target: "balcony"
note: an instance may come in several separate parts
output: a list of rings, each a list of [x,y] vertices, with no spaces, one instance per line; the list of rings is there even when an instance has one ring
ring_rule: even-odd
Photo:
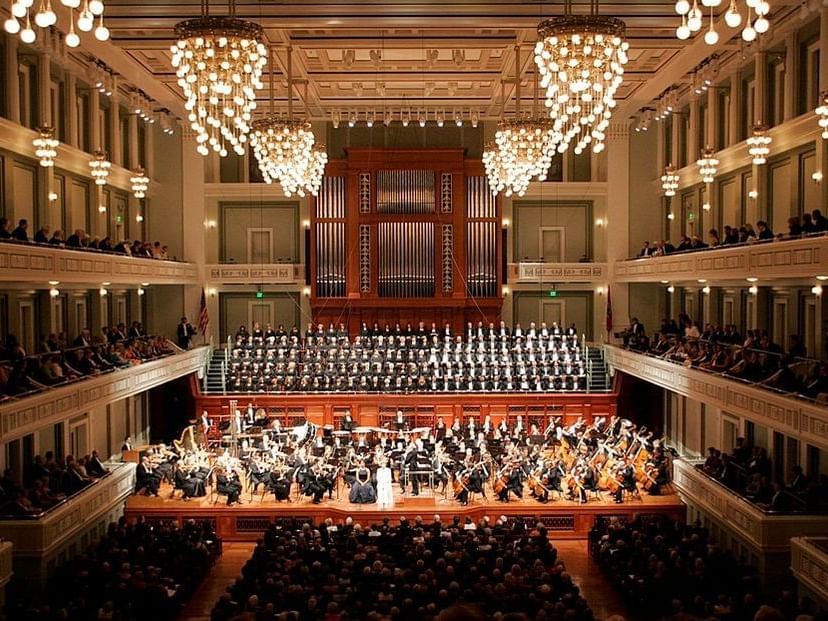
[[[110,474],[96,481],[40,517],[31,519],[3,520],[2,525],[4,536],[12,543],[16,570],[21,560],[24,571],[34,563],[38,565],[44,564],[77,538],[90,530],[101,526],[99,522],[112,519],[121,511],[125,499],[134,489],[135,464],[111,464],[106,464],[110,470]]]
[[[209,347],[201,347],[102,375],[45,390],[30,396],[9,399],[0,404],[0,443],[5,443],[70,417],[145,391],[180,377],[205,369],[209,356]]]
[[[823,606],[828,606],[828,537],[793,537],[791,541],[791,570],[797,580],[803,588],[820,599]]]
[[[682,500],[708,516],[738,537],[741,541],[762,553],[782,553],[790,549],[790,537],[825,533],[825,515],[783,514],[765,511],[732,491],[696,468],[693,461],[678,458],[673,465],[673,482]]]
[[[155,284],[196,284],[200,283],[198,266],[190,263],[133,257],[91,250],[78,250],[31,243],[5,242],[0,244],[0,282],[26,283],[56,281],[63,283],[94,284],[98,285],[103,282],[136,286],[144,282]]]
[[[508,264],[508,284],[574,283],[606,282],[609,274],[607,263],[593,263],[589,262],[579,263],[518,262]]]
[[[765,242],[670,254],[663,256],[619,261],[614,264],[614,278],[620,282],[697,282],[700,278],[709,281],[729,281],[744,284],[746,277],[754,277],[763,282],[768,280],[801,278],[811,280],[818,275],[828,275],[828,236],[821,235],[797,239]]]
[[[246,284],[269,285],[304,285],[304,265],[300,264],[281,263],[269,264],[208,264],[205,269],[206,278],[208,282],[219,284]]]
[[[812,401],[774,392],[764,388],[748,384],[720,375],[686,367],[674,362],[634,352],[612,345],[605,345],[606,361],[612,369],[630,374],[678,394],[737,415],[785,434],[797,437],[802,441],[828,450],[828,408]]]

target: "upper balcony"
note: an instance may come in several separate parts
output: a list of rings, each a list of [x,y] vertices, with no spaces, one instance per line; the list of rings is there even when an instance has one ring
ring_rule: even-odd
[[[705,513],[736,534],[742,540],[761,552],[781,552],[789,549],[791,537],[813,534],[821,534],[825,532],[825,516],[799,513],[783,513],[764,510],[726,487],[697,468],[693,461],[677,458],[673,463],[673,481],[682,500],[700,509]]]
[[[519,284],[532,284],[539,285],[547,283],[599,283],[607,281],[609,274],[608,263],[582,262],[572,263],[530,262],[523,261],[518,263],[509,263],[508,268],[508,283],[512,285]]]
[[[85,249],[62,248],[35,243],[5,242],[0,244],[0,282],[23,283],[58,281],[62,283],[87,284],[99,285],[103,282],[137,286],[142,283],[159,284],[196,284],[200,283],[198,266],[191,263],[136,257]]]
[[[13,543],[14,558],[46,560],[59,551],[76,536],[89,529],[99,520],[121,505],[134,488],[134,475],[136,465],[131,463],[108,463],[107,468],[111,471],[107,475],[94,481],[82,490],[38,516],[2,521],[3,535]],[[2,560],[0,560],[0,570],[2,570]]]
[[[195,372],[202,372],[206,367],[210,350],[207,346],[194,349],[122,369],[42,390],[29,396],[13,397],[0,402],[0,444],[8,442],[70,417],[117,401]]]
[[[726,411],[788,435],[797,437],[802,441],[828,450],[828,408],[816,402],[789,394],[780,393],[719,374],[686,367],[681,364],[660,358],[630,351],[614,345],[605,345],[606,361],[612,369],[624,372],[686,397]]]
[[[795,537],[791,539],[791,570],[798,582],[810,592],[820,599],[823,606],[828,606],[828,537]]]
[[[301,264],[282,263],[252,264],[220,263],[222,264],[209,264],[205,266],[205,279],[209,282],[215,284],[246,284],[269,285],[292,285],[303,286],[305,281],[305,266]]]
[[[673,253],[663,256],[642,258],[616,262],[613,267],[615,280],[619,282],[697,282],[701,279],[711,282],[735,282],[744,285],[746,277],[756,278],[761,282],[778,279],[790,280],[799,278],[813,280],[815,276],[828,275],[828,235],[816,235],[802,238],[737,245],[730,245],[694,251]]]

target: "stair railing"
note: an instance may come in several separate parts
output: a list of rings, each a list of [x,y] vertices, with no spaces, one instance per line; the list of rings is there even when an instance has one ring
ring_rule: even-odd
[[[222,388],[222,394],[226,394],[226,363],[222,361],[220,368],[220,372]]]

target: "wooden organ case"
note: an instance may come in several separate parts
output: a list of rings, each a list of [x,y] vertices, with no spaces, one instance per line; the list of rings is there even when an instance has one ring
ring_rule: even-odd
[[[463,148],[413,149],[346,148],[346,159],[328,162],[320,193],[311,206],[310,252],[311,306],[314,322],[345,324],[351,333],[357,332],[362,322],[399,325],[436,322],[441,328],[448,321],[456,332],[468,322],[498,322],[502,307],[503,243],[500,200],[491,194],[481,160],[465,160]]]

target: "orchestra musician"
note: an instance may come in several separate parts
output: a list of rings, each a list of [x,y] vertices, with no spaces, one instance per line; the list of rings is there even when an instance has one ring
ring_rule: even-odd
[[[227,505],[230,506],[241,503],[240,497],[242,490],[242,484],[238,473],[232,469],[227,470],[222,467],[216,467],[216,491],[220,494],[225,494],[227,497]]]
[[[147,495],[159,496],[159,490],[162,478],[149,461],[148,457],[144,456],[136,470],[136,493],[144,492]]]
[[[627,491],[634,494],[638,494],[638,489],[633,465],[633,461],[631,457],[626,457],[622,466],[618,472],[618,477],[619,486],[615,493],[615,502],[619,504],[623,502],[623,492]]]

